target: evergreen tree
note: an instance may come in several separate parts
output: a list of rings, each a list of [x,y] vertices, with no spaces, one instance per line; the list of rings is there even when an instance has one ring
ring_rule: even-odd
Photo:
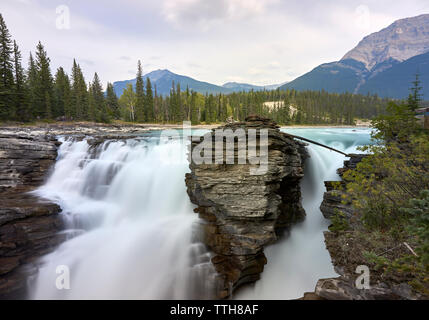
[[[72,78],[73,84],[72,82],[71,99],[71,106],[72,115],[75,120],[83,120],[87,119],[88,115],[88,95],[87,86],[81,69],[74,59],[72,71]]]
[[[96,103],[93,90],[93,87],[91,83],[89,83],[88,86],[88,119],[93,122],[97,122],[98,116],[97,112]]]
[[[191,123],[194,125],[199,123],[199,118],[197,106],[197,94],[196,92],[192,92],[191,95],[191,100],[190,104],[191,108]]]
[[[118,99],[116,94],[114,90],[113,84],[109,83],[107,84],[106,95],[106,105],[108,112],[110,112],[112,116],[112,118],[116,120],[120,119],[121,116],[120,111]]]
[[[419,78],[419,74],[416,74],[415,78],[416,79],[412,82],[413,86],[410,90],[410,94],[408,98],[408,105],[411,111],[414,111],[418,109],[422,100],[422,94],[420,93],[422,89],[421,84],[421,82]]]
[[[154,108],[154,101],[152,87],[149,77],[146,80],[146,90],[145,109],[146,121],[152,123],[155,121]]]
[[[147,110],[145,110],[145,95],[144,91],[143,74],[141,62],[139,59],[138,63],[138,67],[136,81],[136,103],[135,107],[136,117],[136,121],[140,122],[144,122],[147,121]]]
[[[54,117],[64,117],[67,119],[72,119],[71,100],[71,87],[69,78],[62,67],[59,67],[55,75],[54,88],[54,98],[53,100],[55,105],[53,109]]]
[[[44,48],[40,41],[39,42],[36,49],[36,65],[37,75],[35,87],[35,91],[36,103],[34,107],[36,116],[43,119],[48,119],[52,117],[52,113],[51,106],[52,108],[53,88],[53,80],[50,69],[50,61]]]
[[[37,104],[36,90],[37,80],[38,75],[37,74],[37,70],[35,62],[32,53],[30,52],[26,81],[26,85],[28,96],[28,101],[29,111],[28,109],[29,118],[32,119],[35,117],[35,107]]]
[[[14,98],[14,83],[13,66],[14,62],[13,55],[13,49],[11,37],[8,29],[2,15],[0,13],[0,120],[7,120],[11,118],[14,114],[15,99]]]
[[[108,112],[107,111],[105,98],[103,92],[102,85],[97,73],[95,73],[94,78],[92,84],[92,93],[94,100],[95,104],[96,116],[96,121],[101,122],[107,123],[110,122],[110,116]]]
[[[25,75],[24,70],[21,63],[22,57],[20,52],[18,46],[14,40],[14,64],[15,98],[15,109],[16,113],[15,118],[21,121],[26,121],[30,120],[30,116],[28,108],[27,95],[25,83]]]

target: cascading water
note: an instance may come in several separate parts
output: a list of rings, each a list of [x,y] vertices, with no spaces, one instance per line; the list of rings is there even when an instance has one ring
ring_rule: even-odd
[[[91,148],[87,141],[63,141],[53,173],[47,183],[36,192],[39,196],[53,200],[60,204],[67,222],[70,238],[52,253],[42,259],[38,275],[30,286],[30,297],[36,299],[169,299],[210,298],[213,293],[216,274],[210,262],[210,255],[203,244],[197,240],[199,220],[186,194],[184,176],[188,169],[186,158],[186,146],[179,140],[161,143],[155,138],[114,142],[108,141],[96,148]],[[66,266],[70,273],[70,290],[57,290],[56,283],[58,266]]]
[[[39,272],[30,285],[30,298],[39,299],[171,299],[210,298],[215,289],[217,275],[210,262],[210,254],[198,239],[199,221],[187,196],[183,177],[188,170],[185,143],[179,140],[164,142],[155,137],[115,141],[108,141],[96,147],[92,147],[85,141],[63,140],[52,176],[36,193],[40,196],[57,202],[62,208],[68,227],[69,240],[41,260]],[[336,169],[341,167],[345,158],[341,155],[317,146],[309,145],[308,149],[311,156],[307,161],[302,187],[303,205],[307,214],[305,221],[295,226],[276,244],[265,249],[268,262],[261,279],[255,285],[246,287],[239,291],[235,297],[239,299],[291,299],[301,297],[305,291],[313,291],[317,279],[335,276],[328,253],[324,245],[323,232],[328,226],[319,209],[324,193],[324,180],[337,180]],[[368,129],[286,129],[290,133],[311,139],[349,153],[354,152],[357,146],[370,143]],[[56,283],[58,266],[67,266],[70,271],[70,290],[57,290]]]
[[[310,144],[307,148],[311,157],[306,161],[304,178],[301,183],[302,197],[302,203],[307,215],[305,220],[301,223],[292,227],[279,242],[266,248],[265,252],[268,262],[260,280],[253,285],[242,289],[236,295],[235,299],[294,299],[302,297],[304,293],[313,291],[318,280],[336,276],[328,252],[325,247],[323,233],[327,229],[329,222],[323,216],[319,209],[325,190],[324,181],[335,181],[340,179],[335,170],[343,166],[344,156],[319,146]],[[356,153],[358,146],[370,144],[370,129],[334,129],[281,129],[284,131],[295,135],[304,137],[332,147],[347,153]]]

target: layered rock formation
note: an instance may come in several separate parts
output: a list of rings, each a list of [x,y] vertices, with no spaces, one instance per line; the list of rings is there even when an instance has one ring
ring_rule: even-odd
[[[266,262],[263,250],[265,246],[277,240],[281,230],[304,217],[305,213],[300,203],[301,195],[299,183],[303,175],[303,164],[307,155],[304,144],[279,131],[278,126],[270,120],[251,115],[245,122],[228,124],[220,129],[230,129],[234,132],[239,129],[245,130],[246,136],[250,129],[258,129],[258,146],[263,145],[259,137],[260,130],[268,130],[268,166],[266,172],[260,175],[252,175],[250,169],[258,166],[250,164],[238,164],[238,151],[243,149],[236,142],[234,146],[234,164],[199,164],[192,160],[190,165],[191,173],[186,175],[187,190],[192,202],[198,206],[195,210],[206,223],[203,226],[205,243],[216,254],[211,260],[222,279],[217,297],[224,298],[240,285],[258,280]],[[206,138],[215,145],[215,129]],[[195,150],[202,139],[191,144],[191,151]],[[215,151],[213,150],[211,159],[215,160]],[[226,144],[222,144],[225,153]]]
[[[319,280],[314,293],[315,297],[331,300],[388,300],[421,299],[422,297],[412,290],[411,286],[407,283],[403,282],[390,281],[381,277],[377,277],[375,270],[370,270],[370,289],[357,289],[355,282],[360,274],[356,273],[356,268],[360,265],[365,265],[365,260],[361,254],[367,247],[365,235],[361,236],[353,231],[358,228],[353,218],[353,210],[350,204],[343,203],[342,195],[346,193],[343,189],[344,181],[325,181],[326,191],[320,208],[324,216],[329,219],[333,217],[337,212],[342,212],[350,227],[349,232],[338,235],[333,232],[324,232],[326,247],[330,254],[335,271],[339,274],[339,277]],[[341,177],[346,171],[355,169],[357,165],[366,155],[360,154],[351,154],[350,160],[344,161],[344,167],[336,170]]]
[[[20,136],[12,133],[0,135],[0,298],[11,298],[22,297],[28,276],[32,271],[30,267],[32,262],[42,255],[47,253],[64,239],[58,232],[62,229],[63,223],[59,215],[60,208],[55,204],[40,200],[28,193],[33,190],[43,182],[49,169],[54,163],[57,156],[57,141],[49,137]]]
[[[326,219],[330,219],[339,211],[345,214],[346,218],[350,219],[353,213],[351,208],[349,204],[344,204],[343,201],[344,201],[343,196],[346,193],[342,190],[345,182],[341,181],[325,181],[326,192],[324,193],[324,197],[320,208],[323,215]],[[350,154],[350,159],[345,161],[344,162],[344,167],[337,170],[337,173],[342,177],[345,172],[352,169],[355,169],[357,165],[367,155],[363,154]]]

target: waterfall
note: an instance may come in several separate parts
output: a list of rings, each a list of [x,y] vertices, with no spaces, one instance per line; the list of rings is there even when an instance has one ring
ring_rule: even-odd
[[[199,219],[195,213],[186,193],[184,176],[188,169],[186,158],[186,146],[179,140],[161,143],[155,138],[107,141],[97,147],[91,147],[87,141],[62,140],[58,159],[52,175],[44,186],[36,191],[37,195],[57,202],[63,210],[63,216],[66,220],[68,239],[52,253],[42,258],[38,274],[29,284],[30,298],[35,299],[167,299],[210,298],[213,293],[216,274],[210,261],[211,255],[198,239]],[[58,266],[65,266],[69,269],[70,289],[58,290],[56,283]]]
[[[244,288],[236,293],[236,299],[296,299],[302,297],[305,292],[313,292],[318,279],[338,276],[333,269],[329,254],[325,247],[323,232],[327,230],[329,223],[323,216],[319,209],[325,191],[324,182],[328,180],[335,181],[340,179],[335,170],[343,166],[344,156],[319,146],[309,144],[307,148],[311,157],[306,161],[304,178],[301,183],[302,203],[307,215],[303,222],[291,227],[277,243],[264,249],[268,261],[260,280],[253,285]],[[370,129],[346,129],[334,128],[332,129],[282,129],[283,131],[310,139],[348,153],[359,152],[356,147],[370,143]]]
[[[92,146],[86,140],[62,139],[58,160],[48,181],[35,192],[39,196],[54,201],[61,206],[66,223],[68,240],[39,261],[39,272],[29,283],[30,299],[198,299],[211,298],[216,289],[217,275],[210,261],[211,255],[200,240],[200,220],[195,213],[186,193],[184,174],[189,171],[186,156],[186,143],[179,140],[161,141],[157,136],[119,141],[107,141],[97,146]],[[313,291],[318,279],[335,276],[329,255],[324,244],[323,232],[328,226],[319,209],[323,197],[325,180],[337,180],[336,169],[342,166],[345,157],[321,147],[309,145],[308,150],[311,157],[307,160],[304,178],[301,182],[303,203],[307,216],[303,222],[292,227],[277,244],[267,247],[265,251],[268,262],[261,279],[253,285],[245,287],[233,296],[237,299],[292,299],[300,297],[307,291]],[[356,151],[356,147],[370,142],[368,129],[288,129],[284,131],[311,139],[349,153]],[[58,266],[66,266],[70,273],[70,289],[59,290],[56,285]]]

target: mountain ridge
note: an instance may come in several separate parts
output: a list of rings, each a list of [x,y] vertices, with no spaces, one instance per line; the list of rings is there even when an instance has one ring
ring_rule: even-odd
[[[415,17],[400,19],[383,29],[367,36],[361,40],[357,46],[345,54],[341,60],[329,63],[321,64],[307,73],[280,87],[280,89],[313,90],[317,91],[322,90],[338,93],[348,92],[358,94],[377,94],[381,96],[400,99],[406,98],[410,84],[410,79],[414,78],[418,72],[421,76],[423,88],[429,89],[429,80],[426,76],[429,72],[429,27],[429,14],[424,14]],[[391,74],[393,78],[385,76]],[[396,70],[401,70],[401,74]]]
[[[277,84],[265,86],[260,86],[244,83],[228,82],[221,86],[202,81],[200,81],[190,77],[174,73],[167,69],[159,69],[148,73],[143,76],[144,79],[149,78],[153,86],[156,86],[158,94],[165,95],[169,94],[172,87],[172,83],[179,84],[183,91],[187,87],[191,90],[204,94],[217,94],[219,93],[226,94],[234,92],[248,91],[255,90],[253,91],[272,90],[281,86],[283,84]],[[136,80],[135,78],[130,80],[117,81],[113,83],[114,89],[117,96],[121,96],[128,83],[131,83],[135,88]]]

